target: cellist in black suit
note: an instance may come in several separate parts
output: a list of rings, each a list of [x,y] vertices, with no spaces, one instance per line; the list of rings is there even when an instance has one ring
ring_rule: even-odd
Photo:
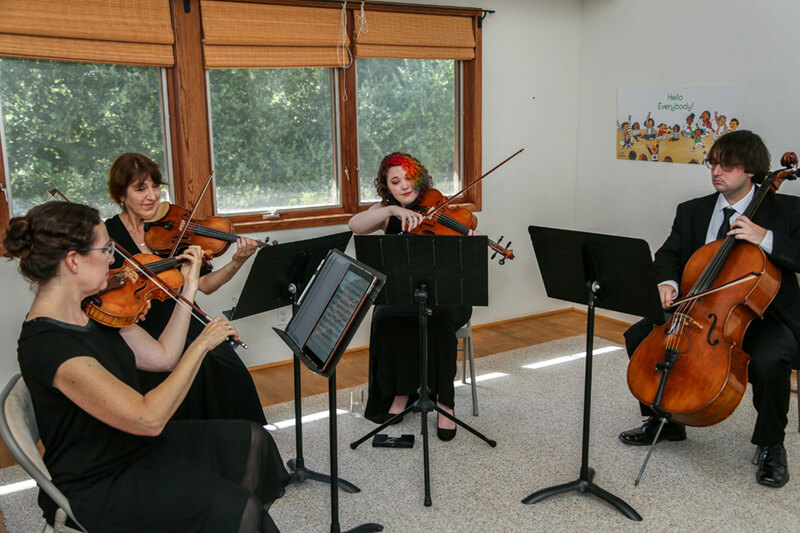
[[[712,184],[717,193],[687,201],[678,206],[670,235],[655,255],[654,262],[662,306],[667,310],[676,298],[683,270],[693,253],[707,243],[729,235],[762,248],[770,261],[780,269],[782,278],[778,293],[765,312],[764,319],[752,321],[746,332],[742,348],[751,358],[748,370],[757,417],[751,440],[761,451],[756,479],[759,484],[781,488],[790,478],[783,444],[790,398],[791,363],[800,351],[800,289],[796,274],[800,269],[800,198],[782,194],[768,194],[751,221],[742,215],[752,199],[758,185],[769,172],[770,158],[768,150],[759,136],[750,131],[738,130],[724,135],[716,141],[709,152],[706,163],[711,170]],[[650,408],[642,404],[642,414],[648,417],[642,426],[619,434],[620,441],[632,445],[651,445],[660,423]],[[655,324],[645,319],[635,324],[625,332],[626,348],[630,357]],[[669,421],[663,428],[660,440],[678,441],[686,439],[686,427]]]

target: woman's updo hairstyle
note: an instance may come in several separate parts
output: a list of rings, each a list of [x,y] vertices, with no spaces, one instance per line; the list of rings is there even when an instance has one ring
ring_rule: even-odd
[[[40,284],[48,281],[56,275],[58,265],[70,250],[79,250],[91,247],[94,237],[93,232],[95,227],[102,222],[97,209],[81,204],[57,201],[51,201],[32,208],[25,216],[12,217],[2,242],[9,256],[20,258],[19,271],[33,283]]]

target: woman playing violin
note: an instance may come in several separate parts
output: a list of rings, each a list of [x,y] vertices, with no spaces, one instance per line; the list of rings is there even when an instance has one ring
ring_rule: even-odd
[[[158,341],[136,324],[119,330],[91,320],[81,307],[83,299],[105,288],[114,248],[97,210],[79,203],[51,202],[32,208],[27,215],[11,219],[3,243],[11,256],[20,259],[20,272],[36,286],[36,294],[18,340],[18,358],[22,375],[32,397],[37,423],[45,450],[44,459],[56,485],[68,497],[76,517],[89,531],[277,531],[263,506],[279,497],[288,478],[273,439],[260,425],[241,420],[169,421],[188,391],[208,351],[236,331],[228,321],[218,318],[211,321],[182,353],[190,318],[185,307],[176,307]],[[182,253],[185,281],[181,294],[191,301],[197,289],[201,250],[193,246]],[[154,371],[170,371],[167,379],[145,394],[140,393],[136,368]],[[41,492],[40,505],[51,524],[55,505]]]
[[[178,419],[236,418],[250,420],[262,425],[266,423],[259,397],[248,369],[227,342],[214,348],[206,358],[196,380],[184,403],[174,416]],[[121,213],[105,221],[109,236],[130,253],[154,253],[145,243],[144,221],[153,217],[159,204],[164,180],[157,164],[142,154],[127,153],[118,157],[111,167],[108,185],[110,197],[121,206]],[[199,281],[199,291],[209,295],[231,279],[257,248],[256,241],[241,236],[237,242],[237,248],[230,262],[223,267],[212,272],[203,267]],[[152,308],[140,325],[156,338],[162,333],[175,305],[172,300],[152,301]],[[146,391],[161,382],[167,376],[162,373],[141,373],[140,382]],[[202,329],[202,324],[194,319],[190,324],[187,344],[192,342]],[[123,264],[119,257],[111,267],[116,268]]]
[[[379,424],[405,409],[419,387],[419,333],[418,312],[416,307],[377,305],[373,313],[370,337],[369,366],[370,384],[365,416]],[[355,234],[366,234],[380,229],[389,235],[412,231],[423,221],[423,214],[413,210],[422,194],[434,185],[426,169],[418,160],[407,154],[396,152],[383,158],[374,183],[381,202],[352,217],[348,226]],[[431,392],[439,407],[453,414],[457,340],[454,332],[469,320],[472,310],[470,306],[435,306],[429,322],[429,371]],[[437,435],[443,440],[451,440],[456,434],[455,423],[439,415]]]

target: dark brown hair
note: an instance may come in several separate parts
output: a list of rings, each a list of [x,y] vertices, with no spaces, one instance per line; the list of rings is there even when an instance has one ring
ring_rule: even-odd
[[[379,166],[378,174],[374,181],[374,185],[383,205],[399,205],[399,202],[394,198],[389,190],[387,182],[387,176],[389,168],[396,166],[401,166],[414,187],[420,194],[433,186],[433,181],[426,168],[414,157],[406,153],[398,152],[394,152],[384,157]]]
[[[164,182],[161,172],[157,164],[146,156],[136,153],[126,153],[119,156],[112,165],[109,173],[108,188],[109,194],[112,200],[119,204],[129,185],[134,182],[141,184],[150,176],[154,184],[159,185],[163,184]]]
[[[20,258],[19,271],[33,283],[40,284],[48,281],[56,275],[59,264],[70,250],[81,250],[92,246],[94,227],[103,222],[97,209],[81,204],[58,201],[52,201],[32,208],[26,215],[14,217],[10,220],[2,243],[10,256]]]
[[[745,173],[754,173],[752,181],[757,184],[761,183],[770,170],[770,154],[762,139],[757,134],[747,130],[736,130],[725,134],[718,138],[712,146],[706,159],[727,165],[743,165]]]

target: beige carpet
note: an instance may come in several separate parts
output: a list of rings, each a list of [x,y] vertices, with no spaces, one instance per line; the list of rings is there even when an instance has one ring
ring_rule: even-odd
[[[376,426],[347,412],[338,416],[340,476],[361,487],[361,494],[339,493],[339,516],[342,531],[367,522],[377,522],[392,532],[529,531],[607,531],[611,530],[670,531],[795,531],[800,517],[800,460],[796,405],[792,402],[786,443],[793,480],[779,490],[759,486],[754,480],[756,467],[749,463],[754,448],[748,443],[754,419],[749,393],[731,418],[716,426],[700,429],[690,428],[687,441],[659,445],[638,488],[632,484],[647,449],[621,445],[615,435],[640,423],[638,409],[625,384],[626,357],[621,349],[595,356],[593,402],[589,465],[597,471],[595,483],[624,500],[643,516],[644,522],[633,522],[597,497],[576,492],[558,495],[532,505],[523,505],[520,500],[536,490],[576,479],[579,474],[584,362],[580,357],[532,370],[521,366],[583,352],[584,337],[574,337],[477,359],[478,375],[499,371],[508,375],[479,382],[480,417],[472,417],[469,386],[456,388],[456,415],[499,443],[493,449],[461,428],[453,441],[445,443],[431,437],[432,507],[423,507],[423,462],[419,415],[407,416],[402,424],[388,428],[389,435],[417,434],[414,449],[372,448],[369,441],[352,451],[348,444]],[[270,513],[284,532],[322,532],[330,530],[330,496],[327,485],[310,481],[288,487],[285,496],[274,504]],[[36,531],[34,489],[0,497],[0,503],[9,533]],[[307,468],[329,473],[327,418],[304,423],[304,454]],[[292,426],[271,431],[285,460],[295,456],[295,434]],[[294,416],[291,402],[265,408],[268,419],[277,426]],[[304,414],[327,411],[327,394],[303,400]],[[0,481],[23,477],[17,466],[0,470]],[[349,389],[338,392],[339,409],[349,410]],[[614,346],[598,338],[594,349]],[[429,426],[435,434],[435,418],[431,414]]]

